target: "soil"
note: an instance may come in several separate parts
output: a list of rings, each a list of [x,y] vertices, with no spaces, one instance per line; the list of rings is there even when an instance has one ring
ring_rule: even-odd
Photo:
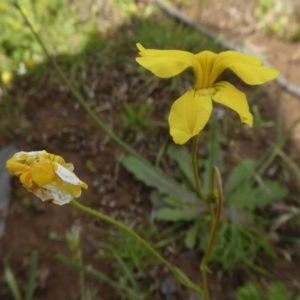
[[[76,173],[83,181],[89,183],[89,189],[84,191],[79,201],[84,204],[122,221],[129,221],[130,226],[134,227],[138,224],[146,224],[151,212],[150,189],[138,181],[119,164],[116,158],[124,151],[99,130],[83,109],[78,105],[73,96],[57,78],[46,62],[45,67],[50,70],[41,76],[35,75],[18,79],[10,88],[14,106],[20,107],[20,111],[15,112],[17,118],[7,125],[12,135],[1,137],[0,147],[14,142],[21,151],[29,151],[45,149],[51,153],[58,154],[74,164]],[[54,300],[80,299],[78,273],[54,257],[58,252],[71,257],[65,241],[65,233],[74,224],[79,224],[83,229],[81,244],[83,251],[83,261],[91,270],[100,270],[110,276],[114,275],[114,266],[110,260],[97,259],[99,238],[95,244],[93,232],[99,233],[104,239],[111,228],[106,224],[89,217],[78,211],[69,205],[59,206],[44,203],[23,189],[17,179],[12,179],[13,190],[4,235],[0,241],[0,255],[2,262],[0,281],[0,299],[7,300],[13,299],[7,287],[3,274],[5,259],[15,274],[22,291],[26,291],[30,253],[35,249],[39,254],[37,289],[33,299]],[[118,117],[123,108],[120,90],[123,98],[132,99],[138,98],[140,91],[137,86],[141,80],[133,65],[123,65],[118,68],[104,65],[97,68],[97,81],[92,75],[95,96],[90,104],[94,111],[113,128],[116,133],[122,133],[125,140],[141,155],[153,162],[160,145],[169,132],[166,126],[145,129],[145,133],[137,138],[135,132],[123,129]],[[231,132],[226,154],[228,165],[235,163],[237,159],[234,154],[238,152],[241,157],[259,157],[270,145],[276,137],[276,131],[273,127],[269,129],[255,128],[251,131],[241,127]],[[277,261],[259,261],[260,265],[266,268],[274,277],[283,281],[293,293],[300,289],[300,260],[295,250],[279,242],[274,242],[274,247],[279,254]],[[213,265],[210,277],[210,287],[213,299],[221,300],[236,299],[236,288],[244,283],[249,277],[246,271],[224,272],[217,265]],[[147,284],[154,282],[159,285],[148,299],[199,299],[187,293],[174,283],[171,275],[161,266],[149,268]],[[280,95],[280,99],[294,99],[295,106],[283,104],[284,122],[289,127],[292,121],[291,112],[300,111],[297,100],[271,83],[268,93],[264,92],[257,101],[260,105],[263,118],[269,120],[276,119],[280,110],[277,102],[270,95]],[[289,72],[294,83],[298,84],[297,68],[293,69],[282,66],[286,53],[296,53],[298,45],[272,37],[264,36],[256,39],[260,46],[269,47],[271,62],[283,72]],[[188,251],[183,247],[182,253],[174,253],[169,249],[164,250],[164,256],[180,267],[196,282],[200,281],[198,266],[202,253],[198,251]],[[98,288],[98,299],[124,299],[110,288],[90,278],[87,282],[88,291]],[[168,83],[156,80],[145,94],[152,99],[170,99]],[[169,106],[168,100],[162,100],[155,108],[154,119],[158,122],[165,122],[165,116]],[[299,227],[295,228],[283,228],[281,234],[299,238]],[[268,276],[252,274],[250,278],[258,279],[264,288],[268,287],[270,280]],[[208,21],[210,15],[217,15],[213,9],[223,10],[218,6],[208,6],[203,21],[210,25]],[[295,161],[300,161],[299,151],[292,151],[296,140],[288,142],[289,153]],[[163,294],[161,289],[168,284],[177,291],[177,296],[170,298],[170,294]],[[297,185],[287,180],[286,183],[297,198]],[[284,43],[285,54],[280,54],[280,59],[274,55],[276,49],[280,52]],[[135,52],[129,51],[128,55],[134,62]],[[159,224],[162,229],[170,224]],[[93,169],[88,165],[88,161],[92,162]]]

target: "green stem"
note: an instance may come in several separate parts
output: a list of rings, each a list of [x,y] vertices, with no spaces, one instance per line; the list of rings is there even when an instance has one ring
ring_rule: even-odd
[[[80,286],[81,296],[81,300],[86,300],[85,288],[84,275],[84,271],[82,270],[80,271],[79,272],[79,278]],[[77,254],[78,264],[81,266],[79,267],[83,267],[82,257],[82,253],[79,249]]]
[[[128,144],[124,143],[121,139],[110,130],[108,128],[97,116],[94,112],[86,103],[82,96],[65,75],[57,64],[55,60],[49,53],[44,43],[40,37],[36,32],[30,22],[26,16],[23,12],[17,1],[15,1],[14,4],[23,18],[25,22],[41,47],[46,56],[52,64],[55,69],[62,80],[66,85],[75,97],[76,99],[85,110],[94,122],[113,140],[127,152],[135,156],[135,157],[142,158],[133,148],[131,148]]]
[[[198,143],[199,135],[197,135],[193,137],[192,157],[193,170],[195,181],[197,192],[199,197],[205,201],[205,198],[202,192],[199,175],[198,170],[198,155],[197,157]]]
[[[207,279],[207,273],[208,269],[207,266],[209,261],[217,231],[218,228],[220,223],[223,205],[223,192],[221,178],[219,171],[217,167],[214,167],[213,170],[214,178],[216,178],[218,189],[218,199],[216,216],[214,216],[214,214],[211,203],[208,203],[210,213],[211,217],[211,227],[210,231],[209,242],[200,266],[202,277],[202,289],[204,293],[204,299],[206,300],[210,300],[210,296],[208,288]],[[210,188],[214,189],[214,185]]]
[[[203,294],[201,289],[195,286],[195,287],[190,285],[183,280],[182,279],[178,274],[178,273],[177,269],[157,252],[151,245],[132,230],[128,227],[127,226],[100,212],[94,210],[90,208],[86,207],[75,200],[73,200],[69,203],[71,204],[77,209],[89,215],[93,216],[110,224],[115,226],[129,234],[137,240],[162,263],[169,269],[177,280],[184,286],[188,288],[201,295]]]

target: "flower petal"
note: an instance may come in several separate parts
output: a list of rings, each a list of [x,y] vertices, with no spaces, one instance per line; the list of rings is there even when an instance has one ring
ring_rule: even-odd
[[[195,55],[196,58],[199,62],[201,66],[200,73],[196,74],[195,75],[196,80],[194,85],[194,89],[204,89],[210,87],[211,87],[215,80],[215,79],[211,80],[211,74],[217,54],[214,53],[210,51],[203,51]]]
[[[76,197],[78,197],[81,195],[81,191],[80,187],[76,186],[77,187],[73,186],[76,190],[75,192],[70,192],[70,188],[69,186],[67,190],[62,188],[62,186],[57,184],[56,182],[53,182],[39,189],[35,194],[35,195],[39,197],[44,201],[48,200],[52,200],[51,202],[58,205],[63,205],[68,203]]]
[[[273,79],[279,75],[279,71],[275,69],[263,66],[261,60],[255,56],[247,54],[237,52],[233,51],[226,51],[221,53],[216,57],[214,66],[211,73],[211,83],[212,85],[217,78],[225,69],[229,68],[245,82],[251,85],[262,84],[268,81]]]
[[[57,163],[53,163],[57,166],[56,167],[55,173],[65,182],[70,184],[71,185],[79,186],[86,189],[88,188],[87,184],[83,182],[72,172],[65,168],[59,164]]]
[[[32,181],[32,176],[31,171],[26,171],[28,172],[24,172],[20,177],[20,181],[24,187],[28,188],[26,189],[32,189],[30,188],[34,185],[36,186]]]
[[[48,161],[49,160],[44,160],[34,164],[31,169],[32,179],[32,181],[38,185],[40,187],[42,187],[52,182],[55,174],[55,171],[53,163]]]
[[[175,143],[182,144],[186,142],[192,137],[198,134],[203,128],[207,122],[209,118],[212,111],[212,104],[211,95],[210,95],[204,91],[192,89],[188,91],[182,96],[174,102],[171,108],[170,114],[168,119],[170,128],[170,133]]]
[[[246,83],[250,85],[253,85],[262,84],[275,78],[279,75],[280,72],[278,70],[264,66],[256,66],[240,64],[234,64],[228,67]]]
[[[163,78],[169,78],[174,76],[180,73],[189,67],[193,67],[195,71],[200,67],[198,62],[195,57],[192,53],[186,51],[174,50],[163,50],[145,49],[141,44],[137,44],[137,46],[140,51],[139,54],[142,56],[135,59],[142,66],[147,69],[151,71],[157,76]]]
[[[13,157],[6,162],[6,167],[11,175],[18,176],[23,173],[28,171],[29,169],[30,171],[30,167],[21,163],[15,161],[15,157]]]
[[[245,94],[236,89],[233,85],[228,82],[222,81],[215,84],[214,86],[217,92],[212,97],[215,102],[219,103],[228,107],[232,109],[238,113],[242,122],[248,124],[251,128],[253,124],[253,117],[249,110],[249,106]]]
[[[39,154],[39,160],[46,159],[51,160],[49,161],[57,163],[61,165],[67,169],[71,171],[75,170],[73,164],[69,163],[66,163],[64,159],[60,156],[48,153],[49,152],[44,151]]]
[[[81,196],[81,188],[88,188],[87,184],[81,181],[72,171],[75,167],[70,163],[66,163],[62,157],[47,152],[43,150],[44,151],[22,152],[16,153],[12,158],[8,160],[6,165],[8,170],[11,174],[19,177],[21,182],[26,189],[30,192],[41,198],[44,201],[49,200],[53,203],[61,205],[69,202],[74,198]]]

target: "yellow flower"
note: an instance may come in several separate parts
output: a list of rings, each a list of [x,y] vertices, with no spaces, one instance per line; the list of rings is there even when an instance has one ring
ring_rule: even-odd
[[[1,80],[4,84],[8,85],[12,82],[13,78],[13,74],[9,71],[5,71],[1,73]]]
[[[233,85],[226,81],[222,81],[216,82],[219,75],[226,69],[230,69],[246,83],[250,85],[255,85],[264,83],[275,78],[279,74],[278,70],[261,65],[261,60],[254,56],[233,51],[226,51],[218,54],[208,51],[204,51],[197,54],[193,54],[189,52],[176,50],[163,50],[145,49],[139,42],[137,45],[140,57],[135,59],[139,64],[153,72],[157,76],[163,78],[170,78],[182,72],[188,67],[192,67],[195,75],[195,82],[193,87],[173,103],[168,119],[170,129],[170,133],[175,143],[183,144],[202,130],[206,124],[212,112],[212,101],[222,104],[232,109],[238,113],[242,122],[252,126],[253,122],[253,117],[249,110],[249,108],[245,94],[236,89]]]
[[[10,174],[19,177],[20,181],[27,190],[42,199],[40,200],[62,205],[68,203],[74,198],[81,196],[81,188],[88,188],[87,184],[83,182],[73,173],[74,167],[71,163],[66,163],[62,157],[51,154],[44,151],[36,151],[34,152],[19,152],[7,161],[6,166]]]

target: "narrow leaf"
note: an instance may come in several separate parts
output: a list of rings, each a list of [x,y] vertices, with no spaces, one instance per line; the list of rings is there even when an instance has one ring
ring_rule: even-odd
[[[186,147],[182,146],[178,147],[174,146],[169,146],[168,150],[168,154],[171,158],[177,162],[178,166],[184,177],[188,180],[189,184],[193,187],[195,187],[195,181],[193,173],[191,155]]]
[[[155,216],[157,220],[170,221],[174,221],[174,222],[183,220],[185,221],[189,221],[197,219],[199,216],[199,214],[204,212],[197,211],[196,209],[179,209],[167,208],[163,208],[158,210],[155,214]]]
[[[197,235],[199,231],[200,224],[201,224],[200,220],[199,220],[193,224],[194,225],[190,227],[186,234],[185,240],[185,244],[187,248],[191,249],[195,246],[197,239]]]
[[[5,264],[4,275],[5,279],[7,283],[11,293],[12,293],[14,300],[22,300],[21,293],[14,274],[8,264]]]
[[[32,300],[33,298],[34,291],[36,286],[36,279],[38,260],[38,256],[37,252],[33,252],[31,256],[30,263],[29,279],[28,284],[25,300]]]
[[[134,174],[136,178],[140,180],[148,186],[158,189],[162,193],[164,193],[171,197],[178,198],[187,203],[194,203],[198,200],[196,194],[190,191],[179,184],[175,181],[168,177],[161,171],[146,161],[140,159],[133,156],[123,156],[125,155],[119,157],[119,160],[124,167],[130,172]]]

